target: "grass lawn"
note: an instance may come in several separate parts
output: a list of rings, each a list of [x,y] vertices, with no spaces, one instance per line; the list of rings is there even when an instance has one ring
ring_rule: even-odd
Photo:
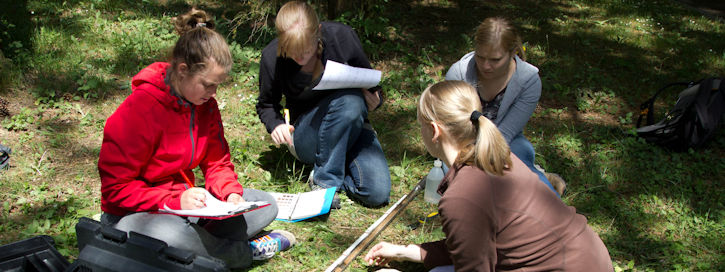
[[[585,215],[609,249],[616,271],[724,271],[725,263],[725,135],[722,130],[706,148],[676,154],[632,136],[640,104],[666,83],[701,79],[707,76],[725,75],[725,22],[702,15],[672,0],[633,1],[629,0],[475,0],[369,0],[366,11],[346,13],[335,19],[355,27],[375,68],[382,70],[387,99],[383,107],[370,115],[388,159],[393,183],[391,203],[408,193],[433,165],[433,158],[425,152],[415,120],[417,95],[427,86],[442,79],[449,66],[472,49],[472,36],[476,25],[487,16],[502,15],[512,19],[522,32],[528,62],[539,67],[543,85],[542,98],[524,133],[537,149],[537,163],[550,172],[559,173],[569,184],[563,201]],[[0,172],[0,245],[46,233],[54,238],[59,251],[71,261],[78,256],[74,226],[80,217],[94,217],[100,214],[100,183],[96,167],[105,120],[130,92],[130,77],[151,62],[163,60],[176,38],[169,19],[195,4],[217,16],[218,29],[229,38],[235,62],[229,81],[222,85],[217,95],[236,170],[244,187],[281,192],[302,192],[311,167],[294,160],[285,148],[274,146],[255,113],[260,50],[274,37],[263,16],[273,1],[80,0],[58,1],[15,1],[17,8],[0,12],[0,44],[8,48],[0,62],[0,143],[13,149],[9,168]],[[256,263],[249,271],[321,271],[330,264],[388,208],[367,209],[343,196],[343,207],[325,218],[297,223],[274,222],[270,227],[291,230],[301,243],[269,261]],[[378,238],[400,243],[419,243],[444,237],[438,220],[411,231],[407,226],[437,208],[418,197]],[[657,103],[659,110],[672,107],[677,90]],[[421,271],[421,264],[393,263],[393,267],[405,271]],[[359,258],[347,270],[372,271]],[[25,37],[11,35],[27,30]],[[319,5],[327,1],[310,1]]]

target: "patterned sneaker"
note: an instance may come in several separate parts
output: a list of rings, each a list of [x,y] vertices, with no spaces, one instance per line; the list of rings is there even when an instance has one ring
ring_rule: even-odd
[[[271,258],[278,252],[286,250],[293,246],[296,242],[294,235],[292,233],[282,230],[273,230],[273,231],[265,235],[256,238],[250,241],[250,245],[252,249],[253,260],[265,260]]]

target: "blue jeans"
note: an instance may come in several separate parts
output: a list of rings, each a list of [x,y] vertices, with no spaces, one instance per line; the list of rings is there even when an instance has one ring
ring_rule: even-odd
[[[539,179],[546,185],[559,197],[561,197],[543,173],[537,169],[534,165],[535,153],[533,145],[524,137],[522,133],[514,137],[511,142],[510,145],[511,152],[515,154],[531,171],[538,175]],[[449,168],[444,163],[443,168],[444,173],[448,172]]]
[[[250,267],[252,260],[252,252],[248,240],[252,238],[275,219],[278,209],[275,199],[268,193],[253,189],[244,189],[243,198],[247,201],[265,201],[271,204],[266,207],[245,213],[243,215],[222,220],[212,220],[184,217],[168,214],[158,214],[146,212],[133,213],[122,217],[104,213],[101,218],[101,224],[110,225],[122,231],[133,231],[164,241],[170,246],[191,251],[201,255],[210,256],[223,260],[229,268],[241,268]]]
[[[546,185],[559,197],[559,195],[544,174],[540,171],[534,166],[535,156],[535,151],[533,146],[523,135],[523,133],[520,133],[511,140],[510,145],[511,152],[515,154],[521,161],[529,167],[529,169],[539,176],[539,179]]]
[[[367,116],[367,108],[360,88],[350,90],[337,90],[320,101],[314,108],[300,116],[295,122],[294,144],[298,157],[301,161],[314,165],[313,182],[322,187],[327,188],[335,186],[339,189],[344,189],[350,197],[367,206],[376,207],[388,204],[391,186],[391,182],[388,165],[381,146],[373,129],[364,127]]]
[[[453,272],[455,271],[453,265],[446,265],[444,266],[440,266],[432,268],[434,269],[429,270],[429,272]]]

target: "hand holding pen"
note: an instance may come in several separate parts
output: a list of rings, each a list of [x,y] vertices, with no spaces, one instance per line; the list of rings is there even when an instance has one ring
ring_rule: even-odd
[[[288,109],[284,109],[283,112],[284,114],[285,124],[280,124],[272,131],[271,136],[274,143],[278,145],[281,144],[286,144],[292,147],[293,143],[292,131],[294,133],[294,126],[290,125],[290,117]]]
[[[189,210],[192,209],[197,209],[205,207],[206,195],[206,190],[202,188],[195,187],[193,183],[191,182],[183,171],[184,170],[179,170],[179,172],[183,178],[186,183],[188,187],[182,194],[181,199],[181,209]]]

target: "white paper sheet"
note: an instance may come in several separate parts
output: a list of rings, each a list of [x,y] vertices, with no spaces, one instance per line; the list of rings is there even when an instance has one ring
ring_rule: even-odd
[[[355,67],[329,60],[328,60],[324,71],[319,83],[312,90],[325,90],[351,88],[371,88],[377,86],[380,82],[382,73],[378,70]]]
[[[252,209],[263,206],[269,203],[261,201],[255,202],[242,202],[238,204],[234,204],[229,202],[224,202],[216,198],[206,191],[206,198],[205,202],[206,206],[204,208],[188,210],[177,210],[171,209],[164,204],[164,209],[160,209],[159,212],[176,214],[185,216],[200,217],[220,217],[232,215]]]

